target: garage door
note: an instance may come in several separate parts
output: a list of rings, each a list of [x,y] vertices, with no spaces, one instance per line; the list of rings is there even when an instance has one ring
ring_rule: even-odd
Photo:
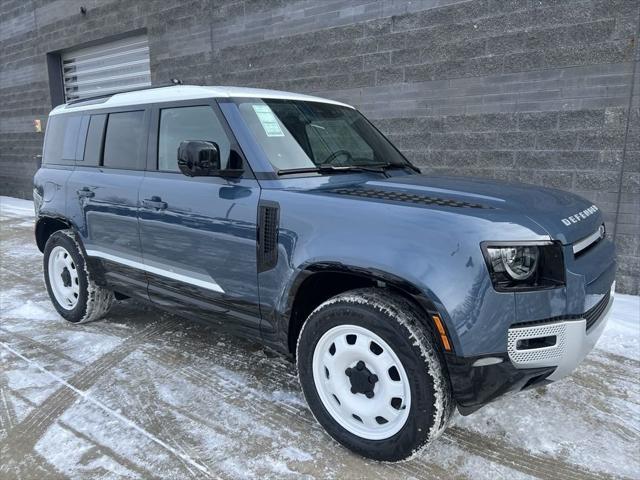
[[[62,52],[62,65],[65,95],[66,101],[120,91],[151,84],[149,60],[149,48],[147,38],[143,35],[119,40],[90,47]]]

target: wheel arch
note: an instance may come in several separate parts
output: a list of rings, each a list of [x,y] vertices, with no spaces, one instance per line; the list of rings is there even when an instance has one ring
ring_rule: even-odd
[[[72,223],[66,219],[59,217],[42,216],[37,219],[35,227],[35,236],[36,244],[40,252],[44,253],[46,243],[52,234],[59,230],[70,229],[76,230]]]
[[[334,296],[356,288],[371,287],[386,288],[408,299],[420,311],[423,325],[434,338],[435,342],[439,349],[443,349],[431,317],[434,313],[443,316],[443,308],[436,299],[407,280],[385,271],[348,265],[338,262],[321,262],[306,265],[295,277],[288,291],[283,311],[286,322],[288,345],[289,353],[295,355],[297,339],[304,323],[311,312],[323,302]]]

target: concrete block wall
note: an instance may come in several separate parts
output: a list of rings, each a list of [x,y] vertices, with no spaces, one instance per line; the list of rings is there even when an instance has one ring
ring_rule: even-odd
[[[45,57],[46,53],[145,28],[150,42],[152,77],[158,83],[177,76],[187,83],[244,85],[312,93],[349,102],[362,110],[426,173],[470,175],[520,181],[570,190],[591,199],[604,209],[609,233],[616,235],[619,263],[618,290],[637,294],[640,290],[640,82],[638,36],[640,12],[639,0],[236,0],[149,1],[6,0],[0,7],[0,194],[30,196],[30,178],[37,167],[42,134],[33,133],[33,118],[45,118],[50,106]],[[80,15],[80,5],[86,6],[87,15]]]

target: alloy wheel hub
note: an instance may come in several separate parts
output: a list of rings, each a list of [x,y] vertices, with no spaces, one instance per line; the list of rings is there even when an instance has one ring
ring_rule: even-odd
[[[374,398],[374,388],[377,381],[378,383],[378,377],[368,369],[363,361],[359,361],[354,368],[346,368],[345,373],[351,382],[351,393],[356,394],[363,394],[368,398]]]

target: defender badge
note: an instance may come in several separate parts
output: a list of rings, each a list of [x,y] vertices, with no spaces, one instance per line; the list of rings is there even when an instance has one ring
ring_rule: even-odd
[[[564,225],[569,226],[578,222],[585,219],[594,214],[598,211],[598,207],[596,205],[592,205],[592,206],[586,209],[568,217],[561,220]]]

